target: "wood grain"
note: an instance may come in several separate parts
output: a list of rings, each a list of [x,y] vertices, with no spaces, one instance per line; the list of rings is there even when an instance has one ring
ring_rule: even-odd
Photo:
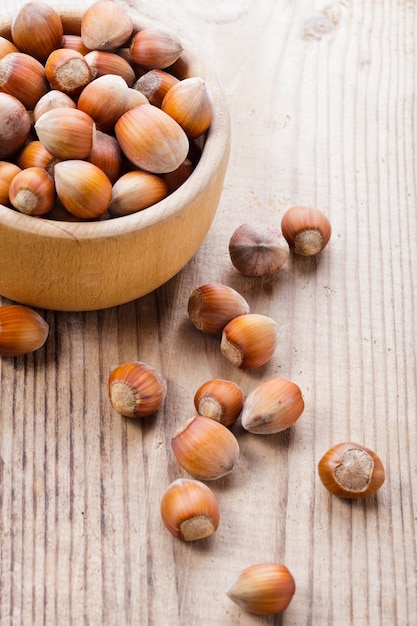
[[[417,126],[415,37],[417,10],[414,2],[389,0],[324,2],[279,0],[221,0],[129,1],[131,8],[161,19],[191,41],[216,70],[230,106],[233,136],[231,159],[217,216],[202,247],[182,272],[156,292],[123,306],[92,313],[43,312],[52,329],[46,346],[32,356],[0,360],[1,417],[0,626],[35,624],[128,626],[267,625],[403,626],[417,623],[416,567],[417,471],[416,301],[417,253],[415,130]],[[247,392],[271,374],[293,379],[302,389],[307,409],[296,425],[282,434],[260,437],[234,428],[242,453],[233,473],[211,485],[221,505],[221,522],[216,535],[195,545],[184,544],[168,535],[159,518],[159,497],[170,481],[183,474],[170,451],[170,438],[181,422],[193,414],[192,398],[199,384],[212,377],[231,378]],[[280,345],[272,361],[256,372],[238,372],[221,357],[217,338],[202,335],[190,325],[186,312],[188,296],[197,285],[211,281],[222,281],[240,290],[255,311],[273,316],[280,326]],[[256,220],[277,224],[286,208],[295,203],[316,205],[329,215],[333,229],[331,243],[317,259],[291,258],[274,279],[248,280],[236,273],[228,256],[228,239],[240,222]],[[318,480],[317,461],[332,444],[350,439],[374,449],[386,465],[386,483],[369,501],[343,501],[329,495]],[[119,418],[109,407],[106,383],[112,366],[138,357],[160,369],[169,381],[165,407],[153,418],[139,423]],[[257,617],[241,611],[224,593],[242,567],[265,560],[283,561],[293,573],[298,588],[291,604],[281,617]],[[15,10],[24,0],[4,0],[4,10]]]

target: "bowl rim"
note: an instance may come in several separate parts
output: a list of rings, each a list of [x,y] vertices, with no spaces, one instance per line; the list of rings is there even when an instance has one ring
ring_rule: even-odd
[[[45,217],[29,216],[0,204],[0,225],[45,238],[64,238],[84,240],[111,238],[138,230],[144,230],[180,214],[183,207],[199,195],[207,179],[216,175],[218,164],[230,148],[230,117],[224,93],[213,71],[194,53],[187,46],[187,42],[183,40],[184,50],[180,58],[171,68],[186,74],[182,77],[198,76],[204,79],[210,91],[213,101],[213,118],[209,129],[205,135],[200,159],[189,178],[177,189],[169,194],[166,198],[143,210],[129,215],[93,221],[73,221],[55,220]],[[82,10],[77,8],[59,7],[52,1],[50,4],[59,14],[65,26],[69,22],[71,31],[77,30],[81,22]],[[166,26],[158,20],[141,15],[131,7],[126,7],[133,20],[134,32],[151,25]],[[5,32],[10,25],[13,18],[9,15],[0,19],[0,33]]]

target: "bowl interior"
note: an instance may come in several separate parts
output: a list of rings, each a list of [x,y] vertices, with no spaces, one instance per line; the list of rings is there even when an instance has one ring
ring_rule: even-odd
[[[212,94],[214,109],[212,124],[204,137],[201,157],[192,174],[178,189],[152,207],[131,215],[96,221],[58,221],[46,218],[34,218],[0,205],[0,262],[3,269],[0,278],[0,294],[12,300],[38,307],[62,310],[87,310],[103,308],[127,302],[152,291],[173,276],[192,258],[207,234],[218,206],[230,151],[230,120],[224,95],[214,75],[192,51],[185,49],[181,57],[170,69],[179,77],[200,76],[205,80]],[[80,34],[81,13],[70,9],[57,8],[67,33]],[[131,12],[135,32],[152,23]],[[0,34],[10,36],[10,20],[0,22]]]

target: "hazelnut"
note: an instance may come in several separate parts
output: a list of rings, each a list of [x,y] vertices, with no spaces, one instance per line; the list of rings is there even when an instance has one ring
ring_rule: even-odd
[[[23,5],[14,18],[11,25],[11,33],[13,42],[21,52],[28,54],[43,63],[52,51],[61,47],[63,36],[63,25],[59,15],[49,4],[36,0],[32,0]]]
[[[81,37],[84,44],[89,50],[113,50],[125,44],[129,39],[133,30],[133,23],[131,17],[123,7],[118,3],[108,0],[97,0],[84,11],[81,22]]]
[[[183,50],[182,43],[176,34],[164,28],[158,27],[148,27],[141,30],[133,36],[130,46],[130,54],[133,61],[139,65],[146,69],[163,69],[168,67],[174,63],[180,56]]]
[[[219,422],[204,416],[195,416],[186,422],[174,435],[171,441],[171,445],[175,456],[182,468],[195,478],[201,480],[215,480],[229,474],[232,470],[239,457],[239,446],[237,440],[230,430]]]
[[[206,283],[193,290],[188,301],[188,315],[191,321],[197,329],[208,334],[221,334],[227,323],[234,318],[238,316],[248,314],[250,310],[249,305],[243,296],[232,288],[221,283]]]
[[[319,476],[324,486],[333,494],[342,498],[357,499],[363,499],[369,497],[381,487],[385,479],[385,473],[383,465],[376,453],[362,445],[350,442],[338,443],[328,450],[320,460],[318,466]]]
[[[221,340],[220,349],[224,357],[234,365],[245,370],[253,369],[259,367],[269,361],[273,355],[277,346],[278,340],[278,325],[273,319],[265,315],[252,313],[248,313],[234,318],[224,327]]]
[[[18,99],[8,94],[0,92],[0,119],[8,122],[0,124],[0,158],[10,157],[11,155],[22,147],[28,138],[31,128],[31,123],[29,113]]]
[[[152,104],[143,104],[126,112],[117,122],[115,126],[115,133],[120,146],[124,154],[136,167],[155,174],[160,174],[172,171],[179,167],[187,156],[189,148],[189,142],[185,133],[179,124],[167,114]]]
[[[28,167],[17,174],[10,183],[9,192],[9,198],[12,205],[19,211],[27,215],[37,216],[44,215],[53,209],[56,195],[55,190],[54,181],[50,174],[44,169],[40,167]]]
[[[295,592],[295,582],[293,576],[285,565],[273,563],[260,563],[249,567],[243,570],[238,576],[227,592],[228,597],[239,606],[250,613],[265,615],[279,613],[285,610],[288,606]]]
[[[331,226],[327,217],[319,209],[305,206],[292,206],[283,216],[281,222],[282,233],[287,241],[291,250],[298,255],[311,256],[316,254],[323,250],[329,241],[331,234]]]
[[[304,409],[304,401],[299,387],[293,382],[279,377],[275,377],[260,383],[247,397],[244,403],[241,418],[242,427],[249,432],[257,434],[270,434],[280,432],[290,427],[300,416]]]
[[[150,416],[160,409],[165,399],[167,390],[167,384],[165,379],[159,371],[153,367],[141,361],[135,361],[128,363],[122,364],[113,369],[110,374],[108,384],[110,401],[116,412],[126,417],[133,418],[141,418]]]
[[[205,538],[213,534],[217,529],[220,517],[218,501],[213,492],[208,486],[201,482],[193,479],[179,478],[169,485],[162,497],[160,505],[160,510],[163,523],[172,535],[186,542]]]
[[[81,219],[96,219],[105,213],[110,206],[112,195],[112,184],[104,172],[94,164],[84,160],[63,160],[56,164],[54,168],[55,185],[58,198],[69,213]]]
[[[246,276],[253,277],[269,276],[278,271],[285,263],[289,255],[289,247],[287,242],[280,231],[270,225],[261,223],[244,223],[237,228],[233,233],[229,241],[229,254],[233,265],[240,273]]]
[[[244,400],[244,395],[242,389],[234,381],[219,379],[213,379],[207,381],[200,386],[195,393],[194,398],[194,404],[198,414],[218,421],[225,426],[230,426],[234,423],[241,412]]]
[[[34,351],[43,346],[49,334],[49,325],[36,311],[31,308],[21,305],[7,305],[0,308],[0,356],[7,357],[12,357],[21,356]]]

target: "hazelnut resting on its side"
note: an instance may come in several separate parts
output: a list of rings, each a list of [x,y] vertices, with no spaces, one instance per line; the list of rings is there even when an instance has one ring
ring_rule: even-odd
[[[228,597],[238,605],[247,611],[254,614],[265,615],[279,613],[285,610],[288,606],[295,592],[295,582],[293,576],[285,565],[273,563],[260,563],[249,567],[243,570],[227,592]]]
[[[227,323],[237,316],[248,314],[250,309],[248,304],[244,297],[232,288],[221,283],[207,283],[195,289],[191,294],[188,301],[188,316],[197,329],[209,334],[221,334]]]
[[[278,325],[273,319],[265,315],[253,313],[249,313],[234,318],[224,327],[222,335],[220,348],[221,352],[226,359],[239,368],[246,370],[257,368],[264,364],[271,359],[275,351],[278,340]]]
[[[304,401],[299,387],[293,382],[276,376],[261,383],[249,393],[244,403],[241,418],[242,427],[249,432],[256,434],[271,434],[280,432],[290,427],[300,416],[304,409]]]
[[[233,233],[229,241],[229,253],[232,263],[239,272],[246,276],[253,277],[267,276],[275,273],[283,266],[289,255],[289,247],[287,242],[280,231],[267,224],[257,223],[245,223],[238,227]]]
[[[11,357],[21,356],[39,349],[45,343],[49,333],[49,325],[36,311],[29,307],[21,305],[7,305],[0,308],[0,356]]]
[[[195,416],[184,424],[173,436],[171,443],[174,454],[179,464],[193,477],[200,480],[215,480],[224,476],[231,472],[239,456],[239,446],[236,438],[228,428],[215,420],[202,416]]]
[[[318,467],[319,476],[324,486],[332,493],[342,498],[357,499],[367,498],[381,487],[385,479],[385,473],[383,465],[378,456],[371,450],[359,444],[345,441],[334,446],[326,452],[319,462]]]

